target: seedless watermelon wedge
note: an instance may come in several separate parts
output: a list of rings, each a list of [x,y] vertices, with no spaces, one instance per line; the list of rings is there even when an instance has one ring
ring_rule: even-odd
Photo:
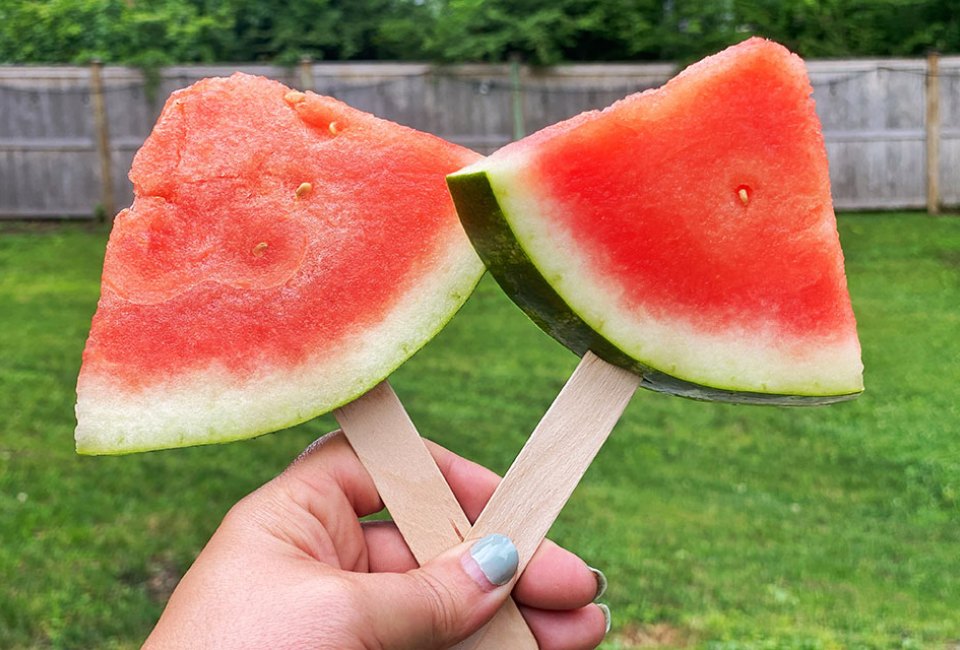
[[[100,299],[84,354],[78,385],[76,444],[80,454],[113,454],[241,439],[287,427],[343,405],[373,387],[435,335],[468,297],[484,269],[461,229],[444,183],[444,175],[478,159],[479,155],[435,137],[368,115],[330,98],[296,92],[263,78],[239,74],[232,77],[204,80],[171,96],[151,135],[135,158],[131,173],[136,197],[132,207],[118,215],[107,247]]]
[[[776,43],[755,38],[694,65],[660,89],[631,96],[600,112],[588,112],[513,144],[449,177],[448,182],[469,237],[504,290],[536,323],[579,355],[589,349],[608,361],[639,373],[648,388],[692,397],[742,402],[819,403],[851,398],[863,390],[860,351],[831,200],[826,153],[803,62]]]
[[[754,38],[688,68],[660,89],[628,97],[601,112],[586,113],[532,135],[451,176],[448,183],[467,233],[502,288],[538,325],[584,358],[527,443],[470,532],[471,539],[496,531],[513,538],[525,566],[639,385],[692,398],[779,404],[817,404],[852,398],[862,391],[862,364],[831,201],[825,147],[802,60],[775,43]]]

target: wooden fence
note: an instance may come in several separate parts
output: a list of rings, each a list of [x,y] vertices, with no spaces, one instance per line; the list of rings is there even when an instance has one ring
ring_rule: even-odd
[[[539,70],[507,65],[466,65],[439,67],[420,64],[306,62],[291,69],[266,66],[190,66],[165,68],[152,89],[138,70],[120,67],[40,67],[0,66],[0,218],[89,218],[98,212],[109,215],[131,201],[132,189],[126,175],[136,150],[145,139],[168,93],[205,76],[226,75],[238,69],[275,78],[289,85],[335,96],[358,108],[435,134],[488,154],[514,138],[587,109],[605,106],[626,94],[662,84],[676,69],[670,64],[572,65]],[[816,61],[807,62],[830,156],[834,198],[837,209],[937,208],[960,205],[960,56],[928,59]]]

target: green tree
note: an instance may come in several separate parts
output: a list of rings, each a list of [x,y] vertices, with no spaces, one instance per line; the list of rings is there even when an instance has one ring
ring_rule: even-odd
[[[27,63],[83,62],[95,56],[109,62],[154,66],[169,63],[267,61],[289,65],[305,55],[321,60],[378,59],[460,61],[504,61],[514,54],[533,64],[548,65],[566,61],[693,60],[756,33],[778,40],[807,57],[919,55],[934,47],[945,53],[960,52],[960,17],[955,0],[720,0],[708,3],[695,0],[306,0],[292,3],[275,0],[0,0],[0,62]]]
[[[785,2],[778,0],[736,0],[736,13],[740,28],[751,33],[760,33],[780,41],[806,57],[880,56],[921,55],[934,48],[947,52],[960,51],[960,18],[955,0],[792,0]]]
[[[197,5],[186,0],[170,0],[142,5],[122,0],[26,0],[9,5],[10,0],[1,0],[0,5],[0,61],[43,63],[81,62],[97,57],[109,62],[137,63],[217,60],[222,51],[224,43],[230,40],[229,27],[223,23],[223,12],[202,13]]]
[[[305,55],[320,59],[347,60],[352,59],[423,58],[422,44],[430,15],[425,6],[403,0],[303,0],[293,3],[265,0],[156,0],[150,3],[133,0],[0,0],[0,62],[29,63],[84,62],[96,56],[107,62],[154,65],[171,63],[265,61],[290,64]]]
[[[303,0],[292,3],[264,2],[260,0],[233,0],[226,5],[234,33],[234,46],[227,60],[269,60],[284,64],[293,63],[304,55],[320,60],[405,59],[423,57],[421,44],[425,22],[431,17],[423,5],[395,0]]]
[[[636,58],[650,58],[654,49],[655,24],[651,20],[658,10],[659,0],[611,0],[605,3],[586,0],[449,0],[431,4],[434,20],[426,49],[435,58],[448,61],[501,61],[516,53],[533,64],[549,65],[566,60],[622,60]]]

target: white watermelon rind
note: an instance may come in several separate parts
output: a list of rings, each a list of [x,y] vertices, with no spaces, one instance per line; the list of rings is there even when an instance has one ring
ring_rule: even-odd
[[[669,321],[648,315],[641,319],[619,317],[618,297],[592,273],[590,265],[579,255],[572,235],[551,227],[543,212],[551,209],[549,197],[535,195],[531,188],[537,185],[524,178],[525,156],[516,150],[498,160],[486,159],[448,176],[448,184],[464,228],[487,267],[504,290],[538,326],[580,356],[589,349],[605,360],[640,374],[645,388],[695,399],[732,402],[789,405],[815,405],[853,399],[863,391],[859,341],[855,338],[813,346],[788,347],[777,333],[727,331],[711,336],[681,321]]]
[[[175,382],[156,384],[133,392],[109,376],[83,373],[78,384],[76,452],[87,455],[116,455],[248,439],[299,424],[347,404],[377,385],[431,340],[462,307],[486,270],[462,232],[452,228],[443,258],[432,265],[432,271],[424,274],[379,323],[342,341],[336,358],[325,352],[293,368],[279,367],[268,358],[261,359],[261,372],[240,382],[224,367],[215,365],[177,377]]]

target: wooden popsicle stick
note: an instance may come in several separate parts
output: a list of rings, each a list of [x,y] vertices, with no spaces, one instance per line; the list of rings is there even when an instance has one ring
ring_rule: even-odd
[[[347,439],[372,478],[389,512],[418,563],[422,564],[463,541],[470,523],[398,398],[387,381],[383,381],[363,396],[336,410],[334,414]],[[537,650],[537,641],[511,598],[484,629],[489,629],[489,637],[501,644],[495,647],[522,650]]]
[[[466,537],[473,540],[495,532],[508,536],[517,547],[520,558],[517,578],[524,569],[625,409],[641,380],[640,376],[604,361],[588,351],[530,437]],[[457,646],[457,650],[493,650],[510,646],[501,645],[488,625]]]

